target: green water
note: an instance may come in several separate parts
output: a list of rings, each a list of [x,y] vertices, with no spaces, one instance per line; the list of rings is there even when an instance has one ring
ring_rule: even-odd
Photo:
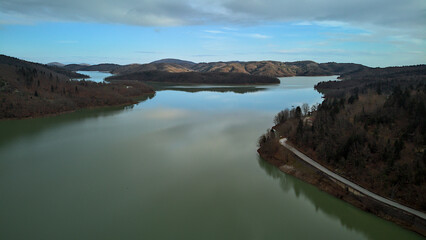
[[[256,152],[256,139],[271,125],[274,114],[283,108],[305,103],[312,104],[321,101],[321,96],[312,88],[314,84],[334,77],[281,78],[281,85],[238,88],[211,86],[169,87],[157,93],[155,97],[130,107],[89,110],[54,117],[14,121],[0,121],[0,239],[261,239],[421,239],[420,236],[391,223],[364,212],[282,172],[260,160]]]

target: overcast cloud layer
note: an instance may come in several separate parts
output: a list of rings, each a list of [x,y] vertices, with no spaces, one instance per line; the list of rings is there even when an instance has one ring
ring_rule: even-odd
[[[334,21],[358,25],[370,24],[378,26],[402,28],[421,29],[426,21],[426,0],[358,0],[354,1],[336,0],[306,0],[302,1],[286,0],[190,0],[177,1],[173,0],[30,0],[1,0],[0,5],[0,21],[4,24],[16,22],[29,23],[40,21],[73,21],[128,24],[134,25],[155,26],[191,25],[214,24],[255,24],[273,21]]]

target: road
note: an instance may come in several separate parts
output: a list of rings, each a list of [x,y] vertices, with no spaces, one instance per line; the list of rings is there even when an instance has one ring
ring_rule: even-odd
[[[329,170],[310,158],[291,146],[286,143],[287,138],[283,138],[279,140],[280,144],[287,148],[287,149],[291,151],[301,159],[327,175],[332,178],[341,182],[363,194],[383,203],[402,210],[417,216],[423,219],[426,219],[426,214],[417,210],[408,207],[388,199],[380,196],[354,183],[344,178]]]

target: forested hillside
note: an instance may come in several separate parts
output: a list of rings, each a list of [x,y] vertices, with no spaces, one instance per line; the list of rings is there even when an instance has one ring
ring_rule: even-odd
[[[325,92],[326,99],[319,105],[312,108],[298,107],[291,110],[284,110],[275,117],[276,129],[279,135],[287,137],[290,142],[314,159],[343,176],[381,195],[424,211],[426,210],[426,91],[425,65],[412,67],[384,69],[376,70],[378,74],[370,71],[362,74],[345,75],[346,80],[319,84],[317,88]],[[265,149],[276,145],[269,143],[275,140],[270,132],[260,138],[260,145]]]
[[[109,84],[86,81],[78,81],[70,80],[70,76],[75,76],[74,73],[58,67],[49,67],[40,64],[29,62],[6,56],[0,54],[0,119],[5,118],[19,118],[40,116],[48,114],[54,114],[83,108],[126,104],[130,104],[135,102],[134,98],[146,94],[153,94],[154,90],[140,82],[133,81],[113,82]]]

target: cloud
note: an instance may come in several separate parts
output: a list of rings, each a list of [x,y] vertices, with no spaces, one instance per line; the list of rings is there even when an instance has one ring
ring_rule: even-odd
[[[259,39],[267,39],[272,37],[270,36],[261,34],[255,33],[253,34],[247,34],[248,37]]]
[[[112,23],[151,26],[173,26],[177,25],[226,24],[238,25],[257,24],[274,21],[288,21],[297,22],[301,25],[314,24],[336,26],[343,24],[360,25],[367,24],[390,27],[423,29],[426,21],[426,0],[352,0],[348,1],[336,0],[326,0],[322,1],[312,0],[299,1],[287,0],[217,0],[213,2],[205,0],[185,0],[181,1],[169,0],[94,0],[88,1],[84,0],[1,0],[0,5],[0,22],[6,24],[10,18],[11,22],[27,21],[70,21]]]
[[[204,30],[204,32],[215,34],[221,34],[225,33],[225,32],[217,30]]]
[[[358,55],[367,56],[383,56],[383,53],[379,52],[371,51],[356,50],[338,49],[337,48],[331,49],[306,48],[296,48],[294,49],[287,49],[277,50],[270,53],[272,54],[276,54],[300,56],[353,56],[355,55],[360,56]]]
[[[209,33],[216,35],[221,34],[219,35],[224,35],[242,37],[246,37],[260,39],[266,39],[271,38],[271,36],[258,33],[241,33],[236,30],[237,29],[228,30],[228,28],[221,28],[228,31],[212,30],[204,30],[204,32]],[[218,39],[218,37],[206,36],[203,37],[208,38]]]

